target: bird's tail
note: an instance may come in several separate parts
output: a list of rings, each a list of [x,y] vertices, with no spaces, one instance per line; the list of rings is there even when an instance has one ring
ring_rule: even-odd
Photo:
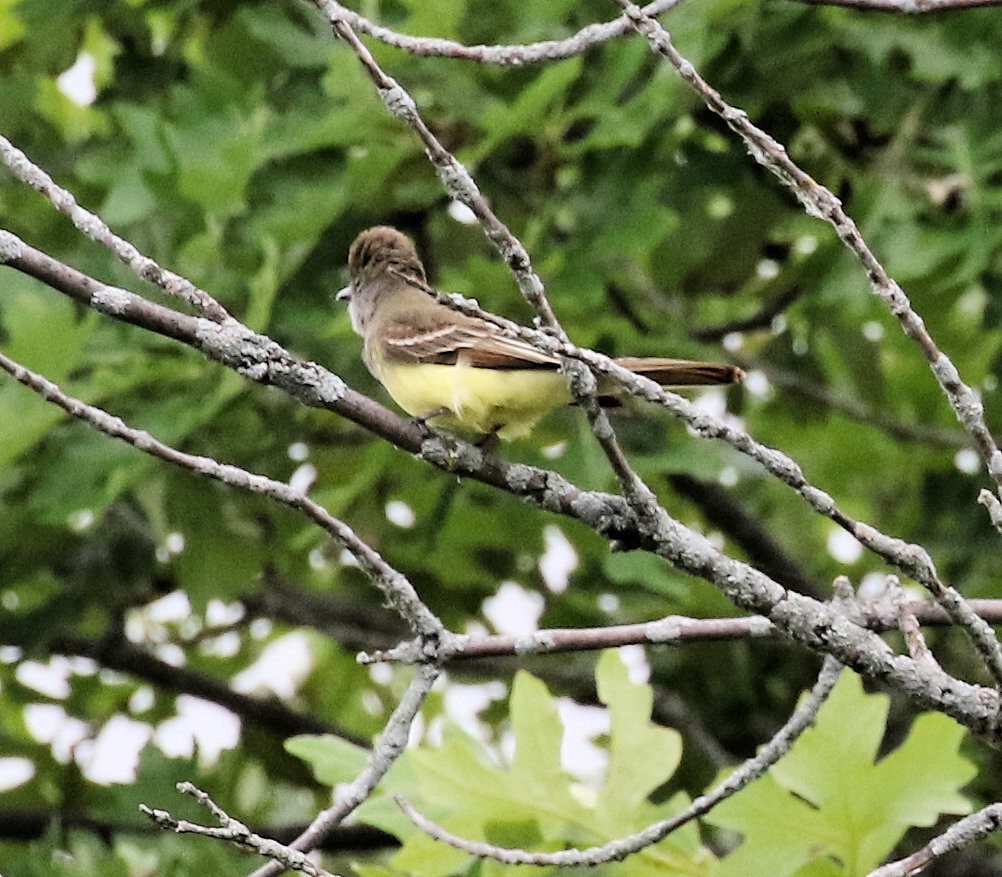
[[[740,382],[744,376],[743,370],[735,365],[709,363],[679,359],[651,357],[621,357],[614,360],[617,364],[638,374],[651,379],[665,387],[727,384]]]

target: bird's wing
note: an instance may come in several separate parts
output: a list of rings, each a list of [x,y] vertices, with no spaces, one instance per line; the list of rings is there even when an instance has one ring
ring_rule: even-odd
[[[388,361],[421,364],[458,364],[480,368],[505,369],[557,369],[559,360],[522,341],[504,336],[498,328],[487,322],[456,313],[443,306],[442,310],[437,309],[398,314],[381,332],[384,358]]]

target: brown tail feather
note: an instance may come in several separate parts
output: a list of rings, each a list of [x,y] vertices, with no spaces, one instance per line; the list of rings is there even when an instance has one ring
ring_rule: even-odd
[[[613,360],[619,365],[655,381],[664,386],[681,386],[727,384],[739,382],[745,377],[743,370],[734,365],[708,363],[678,359],[650,357],[621,357]]]

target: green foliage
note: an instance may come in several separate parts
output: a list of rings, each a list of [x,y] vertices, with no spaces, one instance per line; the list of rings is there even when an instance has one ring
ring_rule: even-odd
[[[454,728],[447,730],[442,745],[413,748],[397,763],[378,796],[360,809],[358,817],[396,835],[405,843],[389,862],[394,873],[431,877],[467,872],[469,857],[420,833],[397,809],[392,798],[400,794],[445,829],[468,840],[550,852],[570,846],[584,848],[628,836],[682,811],[691,801],[682,793],[654,805],[650,797],[671,785],[683,753],[679,734],[651,723],[652,689],[630,681],[617,654],[606,652],[596,668],[597,694],[609,712],[608,766],[601,784],[594,788],[581,785],[562,769],[560,758],[563,729],[557,715],[557,703],[540,681],[523,672],[516,676],[509,701],[514,753],[510,760]],[[910,827],[934,825],[942,814],[967,814],[972,805],[959,791],[974,777],[975,765],[957,753],[964,732],[951,718],[931,713],[918,716],[904,741],[877,760],[889,709],[886,696],[865,694],[858,676],[846,670],[812,726],[768,773],[711,811],[706,818],[711,825],[741,833],[742,842],[721,860],[700,844],[695,821],[614,868],[629,875],[677,874],[734,875],[865,875],[890,853]],[[331,785],[352,780],[366,763],[363,750],[332,737],[300,737],[287,742],[287,750],[307,761],[319,781]],[[491,872],[504,870],[488,859],[482,867]],[[378,872],[365,867],[361,872],[372,877]]]
[[[572,339],[608,352],[738,359],[750,370],[791,378],[759,394],[738,387],[727,408],[760,440],[792,456],[850,514],[927,547],[945,579],[969,596],[999,597],[997,536],[974,501],[982,476],[959,470],[954,448],[920,436],[958,428],[920,353],[869,291],[867,278],[826,225],[804,215],[674,74],[633,34],[552,65],[496,69],[371,45],[375,56],[415,97],[431,129],[468,165],[501,218],[526,242],[557,313]],[[343,284],[347,245],[362,227],[388,221],[416,234],[434,281],[528,322],[531,317],[502,261],[479,232],[449,218],[446,194],[416,139],[388,113],[353,55],[312,6],[298,0],[0,0],[0,131],[156,261],[204,287],[240,319],[391,405],[359,361],[359,343],[331,294]],[[352,661],[404,634],[378,593],[310,524],[288,511],[154,462],[67,419],[30,392],[0,378],[0,756],[22,755],[36,775],[3,797],[18,806],[87,813],[108,803],[107,789],[83,773],[86,745],[67,753],[34,737],[25,711],[39,703],[64,709],[91,740],[112,716],[123,714],[157,729],[177,714],[176,690],[138,674],[102,675],[85,663],[67,671],[67,697],[37,690],[18,675],[26,663],[86,641],[95,652],[123,634],[223,686],[261,658],[270,643],[306,624],[320,628],[307,639],[313,665],[285,699],[288,708],[367,739],[378,730],[401,693],[399,680],[376,682]],[[663,16],[681,51],[819,181],[831,187],[971,385],[983,392],[990,428],[1002,428],[996,378],[1002,361],[1002,21],[993,9],[902,19],[798,4],[700,0]],[[189,451],[287,480],[303,462],[316,468],[312,493],[411,578],[423,597],[455,630],[485,623],[484,600],[510,580],[543,599],[547,627],[640,622],[671,614],[718,615],[734,610],[707,585],[650,557],[610,551],[607,542],[479,484],[459,483],[324,412],[307,411],[175,344],[68,304],[55,291],[0,268],[0,348],[70,391]],[[583,804],[555,771],[551,697],[527,677],[518,677],[519,734],[535,734],[541,751],[502,770],[474,744],[449,735],[445,749],[516,803],[492,828],[470,781],[449,775],[431,750],[408,760],[399,788],[422,791],[431,812],[478,833],[540,844],[583,843],[639,827],[708,783],[715,764],[692,744],[677,771],[639,702],[647,694],[614,683],[603,693],[615,716],[644,716],[610,743],[651,733],[662,758],[649,782],[669,780],[675,799],[627,805],[619,772],[656,762],[615,765],[599,795]],[[684,522],[713,533],[730,555],[751,554],[719,512],[675,491],[672,475],[725,485],[732,501],[824,592],[839,573],[856,580],[888,571],[872,554],[844,563],[826,550],[833,527],[732,450],[696,439],[663,411],[629,405],[614,416],[627,453],[670,510]],[[732,642],[650,651],[657,720],[675,697],[726,752],[747,755],[808,685],[814,661],[785,646]],[[217,763],[160,761],[149,743],[136,781],[137,799],[170,806],[172,782],[206,783],[237,817],[307,821],[325,798],[280,744],[283,731],[244,720],[239,751]],[[400,0],[358,6],[388,26],[473,44],[558,39],[616,12],[606,0]],[[78,872],[245,872],[247,862],[207,843],[132,836],[134,800],[112,802],[126,827],[105,850],[72,831],[31,845],[0,839],[5,874],[42,872],[69,853]],[[162,297],[0,168],[0,225],[72,266],[160,301]],[[555,469],[584,488],[615,486],[576,409],[549,417],[531,440],[503,448],[506,457]],[[883,833],[852,861],[876,861],[905,825],[926,825],[932,796],[873,795]],[[508,772],[550,775],[574,832],[549,813],[521,820]],[[594,700],[587,656],[530,662],[554,692]],[[776,320],[725,348],[699,331],[753,315],[779,297],[799,293]],[[550,591],[540,568],[546,526],[559,526],[575,563],[565,592]],[[929,635],[943,665],[981,678],[963,638]],[[74,102],[60,76],[89,57],[93,63],[93,103]],[[154,624],[146,607],[164,594],[184,590],[190,617]],[[801,796],[823,810],[832,834],[817,841],[837,855],[849,854],[828,798]],[[778,806],[802,813],[781,779],[784,768],[755,787]],[[735,856],[782,838],[776,825],[757,824]],[[995,797],[999,766],[985,758],[973,795]],[[957,740],[923,718],[908,743],[927,733],[952,753]],[[511,666],[455,668],[456,678],[510,677]],[[214,621],[222,604],[249,607],[232,626]],[[403,503],[414,513],[413,526],[388,519],[388,503]],[[826,397],[866,407],[881,418],[847,414]],[[441,868],[466,867],[440,847]],[[503,709],[483,716],[492,726],[504,721]]]
[[[911,826],[933,826],[942,814],[966,814],[972,810],[969,799],[959,793],[977,772],[972,762],[957,753],[965,732],[952,720],[940,714],[920,714],[903,743],[877,760],[889,708],[886,695],[864,695],[859,677],[846,671],[820,712],[815,726],[804,733],[787,756],[771,769],[769,774],[708,814],[710,823],[740,832],[745,841],[723,861],[720,876],[844,875],[850,877],[864,876],[886,858]]]
[[[436,877],[465,871],[469,857],[430,839],[404,818],[390,796],[401,795],[449,831],[471,840],[552,852],[568,846],[598,846],[676,814],[690,803],[685,793],[673,794],[666,802],[654,805],[648,797],[672,778],[682,756],[682,742],[677,732],[651,724],[652,690],[629,681],[624,664],[615,652],[606,652],[595,669],[599,699],[608,708],[611,725],[606,776],[599,788],[586,787],[561,768],[562,725],[557,713],[557,702],[541,681],[522,671],[515,675],[509,705],[514,755],[504,764],[495,751],[450,726],[440,746],[411,749],[393,769],[379,796],[360,808],[358,817],[397,835],[405,842],[389,863],[398,872]],[[694,823],[629,859],[630,874],[713,874],[714,856],[701,843]],[[289,751],[307,760],[319,781],[331,784],[352,779],[361,764],[362,754],[337,738],[295,738],[286,745]],[[507,870],[488,860],[483,867],[494,874]]]
[[[112,848],[90,833],[75,831],[65,838],[48,837],[32,851],[15,852],[5,858],[5,868],[19,877],[87,877],[98,874],[110,877],[135,877],[155,869],[157,874],[167,877],[183,877],[190,874],[193,866],[222,877],[234,877],[247,873],[253,862],[249,857],[235,856],[221,846],[202,843],[194,855],[190,838],[166,836],[150,845],[141,845],[131,841],[118,842]]]

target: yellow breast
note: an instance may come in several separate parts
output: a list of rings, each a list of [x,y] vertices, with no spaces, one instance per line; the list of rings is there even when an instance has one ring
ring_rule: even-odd
[[[450,412],[430,419],[430,425],[451,430],[467,430],[481,434],[495,432],[503,441],[525,436],[546,413],[571,401],[565,377],[556,371],[540,370],[497,370],[456,365],[382,363],[374,363],[376,376],[399,406],[412,416],[423,416],[445,407]]]

